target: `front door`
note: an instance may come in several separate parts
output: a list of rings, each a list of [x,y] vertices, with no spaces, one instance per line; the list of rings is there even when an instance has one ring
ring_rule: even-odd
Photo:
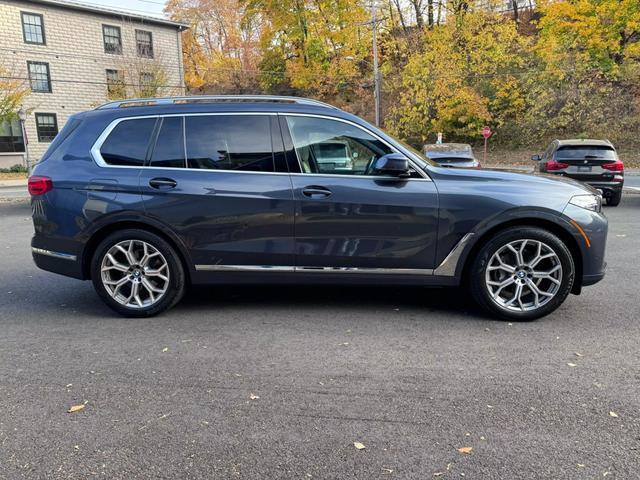
[[[179,235],[189,250],[197,270],[210,271],[259,271],[281,265],[286,269],[294,265],[294,248],[293,225],[294,205],[289,177],[285,169],[280,172],[272,143],[272,137],[281,141],[276,115],[263,114],[208,114],[202,115],[168,116],[158,120],[155,145],[149,155],[148,167],[142,169],[140,185],[147,214],[166,224]],[[278,135],[271,135],[274,127]]]
[[[291,173],[296,207],[295,236],[296,267],[300,271],[317,269],[334,270],[356,269],[366,273],[368,269],[377,269],[374,273],[401,273],[407,269],[427,272],[434,267],[437,234],[438,206],[437,192],[432,181],[415,170],[409,179],[375,175],[373,166],[376,159],[395,150],[385,142],[356,124],[332,118],[302,115],[287,115],[283,124],[285,143],[293,142],[293,149],[287,148],[296,158],[299,173]]]

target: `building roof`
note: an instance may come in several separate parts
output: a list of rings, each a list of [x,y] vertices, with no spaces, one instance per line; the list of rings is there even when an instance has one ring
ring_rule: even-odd
[[[26,0],[27,2],[40,5],[58,7],[68,9],[88,12],[107,16],[125,18],[148,23],[174,27],[179,30],[184,30],[190,27],[188,24],[177,22],[163,18],[150,15],[139,14],[99,5],[95,5],[66,0]]]

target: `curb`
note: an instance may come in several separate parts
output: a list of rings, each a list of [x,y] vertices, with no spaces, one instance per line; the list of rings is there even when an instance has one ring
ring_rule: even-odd
[[[24,179],[0,180],[0,188],[5,187],[14,187],[27,186],[27,180],[26,178]]]

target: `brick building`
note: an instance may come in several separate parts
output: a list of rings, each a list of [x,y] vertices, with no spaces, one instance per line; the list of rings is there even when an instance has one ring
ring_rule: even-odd
[[[23,103],[28,115],[25,125],[32,161],[40,158],[59,129],[63,127],[70,114],[92,108],[113,98],[185,94],[180,32],[187,26],[169,20],[119,11],[105,7],[77,3],[64,0],[0,0],[0,77],[22,82],[31,92]],[[19,123],[15,120],[0,123],[0,168],[24,162],[24,144]]]

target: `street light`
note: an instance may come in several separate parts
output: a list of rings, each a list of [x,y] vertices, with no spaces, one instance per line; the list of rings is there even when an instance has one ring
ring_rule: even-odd
[[[29,152],[28,145],[28,140],[26,132],[25,124],[27,117],[27,113],[24,108],[24,106],[20,106],[20,108],[17,113],[21,126],[21,130],[22,134],[26,160],[27,172],[30,177],[31,173],[31,165]]]

